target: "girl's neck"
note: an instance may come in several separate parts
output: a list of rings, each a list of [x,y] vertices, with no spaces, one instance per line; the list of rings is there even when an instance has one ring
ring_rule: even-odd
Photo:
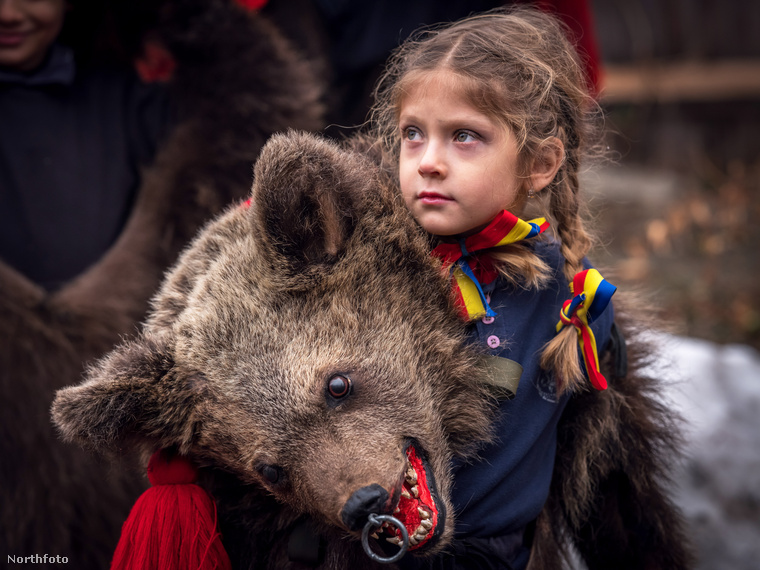
[[[483,224],[461,233],[452,235],[445,236],[439,235],[434,235],[434,238],[440,242],[447,243],[457,243],[460,239],[465,239],[473,235],[477,234],[489,226],[498,216]]]
[[[434,236],[439,242],[450,243],[456,243],[461,240],[476,234],[486,228],[488,224],[483,225],[459,234],[451,235],[447,236],[435,235]]]

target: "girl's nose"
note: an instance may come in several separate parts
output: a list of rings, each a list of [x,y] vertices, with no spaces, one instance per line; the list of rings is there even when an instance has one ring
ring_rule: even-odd
[[[446,175],[446,168],[443,151],[437,144],[431,141],[427,145],[420,159],[418,167],[418,173],[422,176],[436,176],[441,177]]]
[[[21,21],[21,14],[20,7],[17,0],[0,0],[0,22],[9,25],[15,24]]]

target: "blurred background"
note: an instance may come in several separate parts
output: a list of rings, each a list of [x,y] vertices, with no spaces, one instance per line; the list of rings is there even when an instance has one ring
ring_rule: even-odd
[[[604,168],[599,179],[590,181],[604,198],[608,214],[600,217],[608,246],[606,258],[616,268],[621,279],[647,286],[665,321],[678,333],[722,343],[743,343],[760,349],[760,285],[758,278],[760,235],[760,48],[760,3],[748,0],[639,1],[599,0],[592,2],[598,45],[603,64],[601,101],[607,113],[608,143],[622,168]]]
[[[687,420],[688,447],[685,460],[676,464],[674,491],[689,520],[690,532],[699,557],[698,569],[755,569],[760,559],[760,357],[760,154],[760,3],[753,0],[595,0],[591,2],[602,69],[601,103],[606,113],[607,139],[613,161],[587,173],[585,180],[593,194],[592,207],[602,239],[594,257],[609,268],[621,290],[636,289],[656,315],[662,349],[661,371],[674,382],[671,394],[674,406]]]

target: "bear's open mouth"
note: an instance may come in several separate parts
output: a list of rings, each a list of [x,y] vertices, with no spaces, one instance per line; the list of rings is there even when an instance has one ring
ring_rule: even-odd
[[[429,470],[423,453],[413,444],[409,444],[405,451],[407,458],[407,465],[400,491],[398,503],[392,515],[403,523],[408,533],[409,539],[409,551],[416,550],[432,544],[440,535],[439,529],[443,528],[445,515],[444,510],[437,500],[434,480]],[[402,544],[401,531],[393,526],[386,523],[374,536],[400,546]]]

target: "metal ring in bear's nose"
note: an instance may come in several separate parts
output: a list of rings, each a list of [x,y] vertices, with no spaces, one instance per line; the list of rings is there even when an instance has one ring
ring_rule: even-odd
[[[373,513],[368,515],[368,521],[363,529],[361,541],[366,554],[374,561],[387,564],[398,561],[407,551],[409,542],[408,532],[403,523],[393,516],[387,515],[378,515]],[[385,522],[389,523],[399,529],[402,537],[402,543],[398,552],[393,557],[384,557],[380,556],[371,550],[368,539],[369,535],[371,529],[382,526]]]

